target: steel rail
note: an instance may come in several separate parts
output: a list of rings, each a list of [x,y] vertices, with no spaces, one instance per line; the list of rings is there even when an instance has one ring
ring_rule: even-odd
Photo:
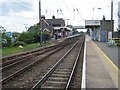
[[[39,51],[50,47],[45,47],[47,48],[39,48],[32,51],[28,51],[19,53],[20,54],[15,54],[8,56],[3,57],[2,60],[5,60],[3,61],[7,62],[5,61],[9,59],[10,60],[17,57],[17,59],[20,55],[21,56],[28,54],[33,53],[37,51]]]
[[[33,52],[32,53],[31,52],[29,53],[30,55],[28,55],[28,56],[26,55],[25,57],[27,58],[24,59],[24,58],[21,60],[11,63],[9,65],[7,65],[1,68],[0,68],[0,71],[3,70],[7,69],[19,63],[21,63],[25,61],[27,59],[31,58],[31,57],[34,57],[34,56],[41,55],[41,54],[44,54],[45,52],[48,52],[48,51],[58,48],[58,47],[61,47],[65,45],[62,45],[60,44],[60,45],[55,45],[55,46],[47,47],[47,48],[45,48],[45,51],[39,52],[36,51],[36,53],[32,55]],[[70,44],[71,42],[69,42]],[[63,43],[62,44],[63,44]],[[42,49],[43,50],[43,49]],[[38,50],[39,51],[39,50]],[[27,57],[26,56],[27,56]],[[18,60],[18,59],[17,59]],[[14,61],[14,60],[13,61]]]
[[[40,86],[41,88],[41,86],[46,80],[53,72],[57,67],[60,63],[61,62],[62,62],[64,58],[68,55],[77,44],[79,41],[79,39],[67,52],[54,66],[40,79],[31,89],[31,90],[35,90],[39,88]]]
[[[38,52],[32,55],[32,54],[27,56],[26,58],[15,62],[1,68],[0,71],[5,70],[19,63],[21,63],[27,60],[29,60],[29,58],[31,58],[35,56],[44,54],[44,53],[49,51],[53,49],[53,47],[51,48],[50,48],[44,51],[40,52]],[[56,48],[54,48],[54,49],[55,49]]]
[[[3,66],[5,66],[9,64],[14,63],[14,62],[20,60],[18,59],[23,59],[27,57],[27,55],[37,52],[42,50],[51,48],[56,47],[58,47],[62,45],[63,43],[64,42],[59,42],[59,44],[57,45],[48,46],[44,48],[40,48],[33,50],[28,51],[20,53],[21,54],[17,54],[9,56],[8,56],[1,58],[3,60],[2,65]],[[70,39],[68,38],[66,38],[65,42]],[[80,36],[80,35],[79,34],[79,36]],[[76,37],[77,37],[77,36],[76,35]],[[73,36],[73,38],[74,38],[74,37]],[[12,60],[12,61],[11,62],[11,60]]]
[[[0,81],[1,84],[3,84],[16,77],[18,77],[16,76],[20,74],[27,69],[31,68],[32,66],[36,64],[40,61],[44,59],[54,53],[58,51],[64,46],[68,45],[70,43],[72,42],[67,43],[65,44],[64,42],[64,45],[61,45],[63,46],[55,50],[49,54],[42,58],[30,64],[25,67],[24,67],[21,69],[12,74],[5,78]]]
[[[73,42],[68,42],[70,43],[65,43],[59,47],[55,47],[58,49],[52,50],[54,51],[45,56],[40,59],[39,59],[36,61],[24,67],[12,74],[5,78],[0,81],[0,85],[2,83],[3,84],[7,82],[15,77],[20,74],[27,69],[28,69],[39,62],[40,61],[41,61],[53,54],[63,48],[63,46],[67,46],[69,44]]]
[[[3,61],[2,66],[5,66],[9,64],[14,63],[14,62],[19,60],[22,59],[23,59],[34,53],[36,53],[42,50],[54,48],[61,46],[63,43],[64,42],[57,44],[59,45],[54,45],[43,48],[36,49],[34,50],[28,51],[15,55],[7,56],[2,58]],[[7,62],[7,60],[8,60],[8,61]],[[12,60],[12,61],[11,62],[11,60]]]
[[[84,44],[84,40],[80,46],[76,59],[74,65],[70,76],[66,86],[65,90],[69,90],[70,89],[70,85],[75,71],[79,58]]]
[[[47,48],[45,48],[45,50],[43,49],[41,49],[45,51],[39,52],[39,50],[33,52],[31,52],[28,55],[25,55],[24,57],[21,58],[21,60],[19,60],[20,58],[17,58],[17,61],[15,60],[12,61],[13,63],[11,63],[1,68],[0,68],[0,71],[4,70],[16,65],[16,64],[21,63],[27,60],[29,60],[29,58],[35,57],[32,57],[43,54],[43,53],[47,52],[53,49],[56,49],[58,47],[64,46],[60,44],[60,45],[55,45],[55,46],[47,47]],[[15,63],[14,61],[16,61]],[[61,46],[60,45],[61,45]],[[35,52],[35,53],[34,53]],[[32,54],[33,53],[33,54]],[[18,60],[19,60],[19,61]]]
[[[58,46],[56,44],[55,46],[45,47],[47,48],[42,48],[37,50],[31,51],[28,52],[28,51],[25,53],[20,54],[16,56],[15,55],[10,57],[8,57],[8,59],[9,60],[4,62],[3,61],[2,66],[6,66],[13,63],[18,62],[18,60],[23,59],[27,58],[25,57],[30,57],[32,53],[33,54],[36,55],[33,53],[38,53],[40,51],[44,50],[48,49],[47,50]],[[6,60],[7,58],[7,57],[5,57]],[[4,60],[4,57],[3,59],[1,60]],[[43,51],[43,53],[44,53],[44,52]],[[11,60],[12,60],[12,61],[11,62]]]
[[[0,81],[0,85],[2,83],[3,84],[14,78],[21,73],[27,69],[28,69],[36,64],[40,61],[43,60],[53,54],[61,49],[62,47],[59,48],[53,51],[47,55],[43,57],[40,59],[39,59],[36,61],[24,67],[12,74],[5,78]]]

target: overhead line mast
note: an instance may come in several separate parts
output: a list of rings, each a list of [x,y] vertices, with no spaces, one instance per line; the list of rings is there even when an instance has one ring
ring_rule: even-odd
[[[42,44],[42,27],[41,22],[42,24],[41,19],[41,0],[39,0],[39,22],[40,34],[40,47]]]

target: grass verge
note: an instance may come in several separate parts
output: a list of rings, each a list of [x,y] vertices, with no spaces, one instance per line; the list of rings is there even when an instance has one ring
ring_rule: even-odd
[[[0,52],[2,52],[2,56],[5,56],[18,53],[21,52],[22,52],[34,49],[40,47],[39,43],[35,43],[33,44],[29,44],[25,46],[22,47],[24,48],[14,47],[8,47],[2,48],[1,47]],[[43,45],[43,46],[50,45],[50,43],[48,42],[44,44]]]

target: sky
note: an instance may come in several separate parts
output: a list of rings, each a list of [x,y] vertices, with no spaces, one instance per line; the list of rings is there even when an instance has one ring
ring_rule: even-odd
[[[110,20],[111,18],[111,0],[41,0],[41,14],[44,15],[45,15],[46,19],[51,19],[53,15],[57,18],[61,18],[65,19],[66,25],[68,21],[68,25],[69,24],[76,26],[80,26],[85,25],[85,20],[101,20],[104,14],[107,20]],[[5,31],[20,32],[26,31],[26,27],[28,28],[33,25],[39,22],[39,0],[0,0],[0,26],[4,27],[7,30]],[[115,32],[118,25],[118,15],[117,17],[118,9],[118,1],[120,1],[120,0],[113,0],[113,16],[115,27],[114,25]],[[100,8],[102,9],[97,9]]]

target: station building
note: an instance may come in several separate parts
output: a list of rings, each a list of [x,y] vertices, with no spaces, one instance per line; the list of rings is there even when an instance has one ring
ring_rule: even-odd
[[[105,19],[104,15],[102,20],[85,20],[85,26],[88,30],[90,35],[93,40],[98,41],[106,42],[107,40],[112,38],[112,35],[113,31],[111,31],[111,20],[105,20]],[[114,27],[114,22],[113,24],[113,29]]]
[[[72,29],[68,27],[65,26],[65,20],[61,18],[57,18],[57,20],[53,15],[52,19],[46,19],[44,15],[40,18],[42,18],[41,23],[41,24],[42,31],[48,30],[50,33],[52,37],[57,38],[63,38],[71,35],[71,33]]]

